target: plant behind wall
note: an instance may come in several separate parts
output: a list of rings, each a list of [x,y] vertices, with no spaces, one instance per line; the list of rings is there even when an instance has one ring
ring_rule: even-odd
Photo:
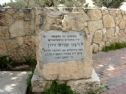
[[[125,1],[123,0],[93,0],[95,5],[101,7],[103,6],[109,8],[118,8],[122,3],[123,2]]]

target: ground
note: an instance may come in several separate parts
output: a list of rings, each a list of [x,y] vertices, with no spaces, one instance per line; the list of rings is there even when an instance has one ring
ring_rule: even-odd
[[[102,83],[108,86],[108,90],[103,93],[104,94],[126,94],[126,48],[124,49],[118,50],[106,52],[100,52],[96,54],[93,55],[94,65],[95,68],[100,78],[101,82]]]

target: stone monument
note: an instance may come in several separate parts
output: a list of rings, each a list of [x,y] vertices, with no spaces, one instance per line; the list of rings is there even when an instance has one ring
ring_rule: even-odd
[[[46,21],[46,24],[44,25],[46,29],[40,30],[37,37],[37,53],[36,51],[37,59],[37,66],[34,74],[32,80],[32,88],[33,92],[42,92],[49,87],[51,83],[53,80],[57,80],[62,82],[67,81],[67,85],[69,85],[73,91],[74,91],[78,94],[82,94],[85,92],[87,83],[93,83],[95,82],[99,84],[99,80],[93,69],[92,62],[93,64],[92,57],[92,47],[89,41],[90,40],[86,35],[85,31],[83,30],[58,30],[56,27],[55,30],[51,30],[51,28],[49,27],[53,26],[48,24],[53,20],[47,21],[50,20],[45,17]]]

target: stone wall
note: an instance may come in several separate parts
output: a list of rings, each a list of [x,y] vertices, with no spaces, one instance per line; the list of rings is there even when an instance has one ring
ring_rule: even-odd
[[[88,13],[87,13],[90,18],[90,21],[87,22],[88,25],[87,25],[89,32],[92,32],[92,43],[94,52],[100,51],[103,47],[112,44],[110,43],[121,42],[126,42],[126,12],[116,9],[109,9],[107,10],[89,10]]]
[[[115,42],[122,42],[126,41],[126,12],[122,11],[118,9],[84,9],[78,8],[80,9],[75,8],[71,9],[67,8],[66,9],[62,8],[58,8],[58,9],[53,8],[49,9],[45,8],[46,9],[26,9],[22,10],[12,9],[1,9],[0,12],[0,56],[7,55],[11,56],[14,60],[18,61],[22,61],[27,57],[35,56],[35,47],[36,47],[35,43],[35,39],[36,33],[41,31],[42,30],[60,30],[67,31],[71,30],[72,31],[85,31],[85,37],[91,37],[89,41],[93,48],[94,53],[95,52],[99,51],[106,45],[108,45]],[[46,14],[50,15],[53,11],[53,16],[47,16],[45,17]],[[69,24],[68,26],[68,22],[70,22]]]
[[[34,11],[30,9],[21,10],[13,9],[1,9],[0,12],[0,56],[8,56],[12,57],[12,59],[19,62],[23,62],[26,58],[33,57],[35,56],[35,25],[34,19],[35,19],[34,15]]]
[[[93,51],[96,52],[100,51],[103,47],[112,44],[110,43],[121,42],[126,42],[126,12],[118,9],[86,9],[76,8],[70,9],[64,8],[66,9],[60,8],[58,9],[63,12],[59,12],[59,11],[54,9],[50,10],[45,10],[46,12],[46,14],[51,15],[52,12],[53,14],[53,16],[49,16],[45,18],[41,17],[44,21],[46,26],[45,26],[44,30],[57,30],[70,31],[85,31],[85,33],[87,37],[91,37],[89,42],[90,42],[93,48]],[[55,10],[55,14],[54,12]]]

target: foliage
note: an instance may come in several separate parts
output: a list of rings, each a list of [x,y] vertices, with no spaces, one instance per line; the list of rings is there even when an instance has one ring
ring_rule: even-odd
[[[79,7],[83,5],[85,2],[85,0],[15,0],[16,2],[11,1],[11,2],[7,4],[9,6],[13,8],[25,8],[40,7],[54,7],[60,4],[63,4],[67,6],[68,7],[79,6]]]
[[[45,93],[46,94],[76,94],[71,90],[70,86],[65,85],[67,84],[60,84],[56,81],[53,81],[51,86],[50,87]]]
[[[125,1],[123,0],[93,0],[97,6],[101,7],[104,6],[108,8],[118,8],[121,4],[121,3]]]
[[[106,52],[112,50],[121,49],[122,48],[126,48],[126,42],[120,43],[121,42],[117,43],[113,43],[108,46],[103,47],[102,51]]]
[[[30,73],[27,79],[27,85],[29,92],[32,91],[31,80],[34,73],[34,71],[33,69],[31,75]]]
[[[9,69],[12,67],[13,61],[10,57],[6,56],[1,56],[0,59],[0,70],[4,70]]]
[[[15,2],[14,2],[11,0],[11,2],[6,4],[6,6],[9,6],[13,8],[28,8],[29,6],[30,0],[15,0]]]
[[[35,69],[37,63],[36,59],[35,59],[31,57],[25,57],[25,62],[23,62],[27,65],[29,65],[32,71]]]
[[[8,56],[1,56],[0,59],[0,70],[13,70],[15,67],[24,65],[28,65],[30,70],[33,71],[35,69],[37,62],[34,58],[28,57],[30,58],[26,57],[28,58],[25,58],[25,62],[19,62],[19,63],[14,61]]]

